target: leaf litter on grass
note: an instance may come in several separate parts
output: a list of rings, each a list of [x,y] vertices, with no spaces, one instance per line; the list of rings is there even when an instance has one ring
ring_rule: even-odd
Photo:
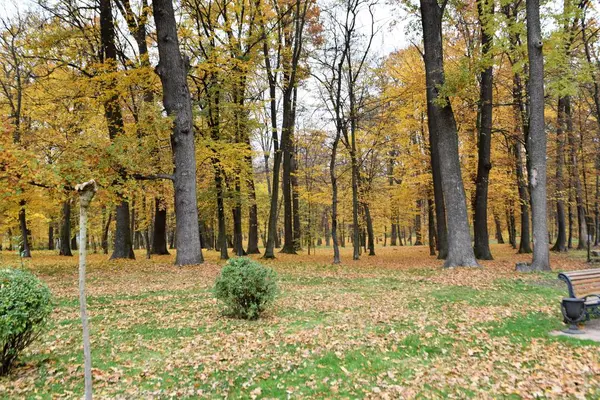
[[[215,252],[207,252],[204,265],[181,268],[172,267],[173,256],[163,256],[148,260],[113,262],[100,255],[91,255],[88,282],[94,364],[95,391],[98,398],[196,398],[200,397],[293,398],[466,398],[520,397],[525,398],[593,398],[600,393],[599,348],[593,344],[558,340],[534,328],[535,324],[561,327],[558,303],[566,291],[552,284],[555,274],[517,274],[513,264],[529,259],[527,255],[515,255],[508,245],[492,247],[496,260],[483,262],[483,269],[442,269],[438,260],[428,256],[426,247],[377,248],[378,255],[351,262],[349,249],[342,251],[343,265],[331,266],[329,249],[318,249],[316,255],[278,255],[278,259],[267,263],[279,273],[281,294],[273,308],[259,321],[241,321],[222,317],[210,289],[222,265]],[[47,281],[58,301],[50,331],[26,353],[12,376],[0,379],[0,397],[76,398],[82,395],[80,327],[78,319],[76,258],[63,258],[40,251],[26,266]],[[554,269],[582,269],[584,265],[563,255],[551,255]]]

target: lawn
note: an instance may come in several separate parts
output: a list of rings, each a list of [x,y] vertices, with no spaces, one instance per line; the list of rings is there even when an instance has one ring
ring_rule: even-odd
[[[181,268],[172,266],[173,255],[145,260],[142,252],[137,253],[138,261],[108,261],[106,255],[89,255],[88,296],[93,354],[94,391],[97,398],[366,398],[600,398],[600,348],[593,342],[549,336],[548,331],[563,328],[558,304],[567,287],[556,279],[556,273],[523,275],[513,272],[515,261],[527,261],[529,256],[518,256],[506,245],[492,245],[495,261],[483,262],[484,269],[441,270],[441,263],[428,255],[427,247],[377,248],[378,255],[352,262],[349,248],[342,250],[343,266],[330,265],[330,249],[317,249],[317,255],[281,256],[267,264],[277,271],[281,292],[273,308],[257,321],[242,321],[223,317],[210,289],[222,265],[215,252],[205,252],[205,265]],[[56,256],[48,252],[34,252],[34,258],[23,264],[47,282],[55,296],[56,304],[49,332],[25,353],[11,376],[0,379],[0,398],[80,398],[83,392],[82,356],[77,294],[77,259]],[[552,254],[552,264],[554,271],[585,268],[581,259]],[[15,254],[0,252],[1,265],[21,265]]]

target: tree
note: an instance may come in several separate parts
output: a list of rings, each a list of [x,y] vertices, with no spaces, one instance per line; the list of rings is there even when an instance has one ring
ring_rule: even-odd
[[[203,260],[199,234],[198,215],[196,192],[196,162],[191,100],[187,82],[187,58],[183,57],[180,51],[173,5],[171,0],[153,0],[153,6],[154,18],[158,37],[159,63],[156,69],[163,85],[163,103],[168,115],[173,119],[173,130],[171,138],[174,166],[173,178],[175,195],[176,233],[178,240],[177,246],[176,265],[200,264]]]
[[[537,271],[550,270],[548,242],[547,215],[546,160],[546,149],[547,141],[544,118],[544,75],[543,54],[542,49],[543,45],[541,33],[539,13],[539,0],[527,0],[526,4],[527,18],[527,43],[529,66],[528,94],[529,100],[528,106],[529,112],[529,133],[527,139],[527,148],[530,162],[529,173],[529,183],[531,195],[533,234],[533,262],[526,270]]]
[[[480,75],[480,92],[478,124],[478,160],[476,184],[474,222],[474,253],[477,259],[489,260],[493,259],[489,246],[488,221],[488,197],[489,175],[492,165],[490,157],[492,133],[493,87],[493,59],[491,54],[493,35],[491,31],[491,20],[494,10],[493,1],[478,0],[477,5],[481,35],[482,61],[484,68]]]
[[[442,181],[448,226],[448,256],[443,267],[470,266],[478,266],[472,249],[466,206],[466,200],[461,173],[458,151],[458,138],[456,124],[449,98],[443,92],[444,76],[442,36],[442,18],[446,3],[439,5],[437,0],[421,0],[421,11],[423,31],[424,53],[427,86],[429,127],[437,132],[438,147]]]

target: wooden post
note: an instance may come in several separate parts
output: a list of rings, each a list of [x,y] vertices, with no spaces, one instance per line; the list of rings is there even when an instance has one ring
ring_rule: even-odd
[[[97,190],[96,184],[94,180],[89,181],[75,186],[75,188],[79,195],[80,201],[80,226],[79,249],[79,288],[80,314],[82,323],[84,356],[85,395],[86,400],[92,400],[92,394],[91,353],[89,331],[86,303],[85,283],[86,265],[87,226],[87,216],[88,208]]]

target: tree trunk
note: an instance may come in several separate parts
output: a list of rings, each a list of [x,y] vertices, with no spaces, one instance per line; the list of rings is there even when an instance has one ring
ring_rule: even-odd
[[[555,244],[551,250],[558,252],[567,252],[565,210],[563,195],[564,196],[563,166],[564,164],[564,133],[563,129],[564,123],[565,101],[565,97],[560,97],[558,101],[558,108],[557,129],[556,133],[557,137],[556,168],[555,181],[556,179],[556,200],[557,212],[556,216],[557,222],[557,239]]]
[[[532,253],[530,235],[529,199],[527,187],[526,187],[522,157],[522,147],[520,142],[515,143],[516,165],[516,172],[518,185],[519,199],[521,211],[521,227],[519,248],[518,253],[521,254],[525,254]]]
[[[539,0],[526,0],[527,20],[527,42],[529,65],[528,95],[529,99],[529,133],[527,139],[527,149],[530,161],[529,178],[529,183],[531,195],[533,232],[533,257],[532,264],[525,270],[538,271],[550,270],[549,257],[547,219],[546,157],[546,137],[544,117],[544,71],[540,22],[539,13]]]
[[[102,51],[101,57],[103,62],[107,63],[108,70],[112,72],[116,71],[117,51],[115,44],[115,33],[114,29],[111,2],[110,0],[100,0],[100,24]],[[116,213],[115,217],[116,221],[115,246],[111,259],[120,258],[134,258],[132,246],[132,238],[130,226],[129,204],[122,193],[118,193],[120,200],[120,205],[116,208],[121,211]],[[107,76],[106,85],[107,98],[104,102],[104,112],[108,127],[109,140],[114,141],[116,137],[122,134],[124,129],[123,117],[121,112],[118,93],[115,88],[117,84],[113,78]],[[120,176],[125,178],[126,173],[122,167],[118,166]],[[127,216],[123,213],[127,210]]]
[[[439,98],[438,88],[444,85],[444,80],[442,34],[442,20],[443,10],[436,0],[421,0],[421,9],[425,55],[426,80],[428,96],[428,109],[432,111],[429,115],[433,117],[432,123],[438,134],[438,147],[444,197],[448,221],[448,256],[443,267],[468,266],[478,266],[471,244],[471,239],[467,213],[466,200],[462,179],[458,149],[458,134],[453,112],[448,98]]]
[[[107,221],[103,224],[103,229],[101,241],[101,246],[103,250],[103,254],[108,254],[108,235],[111,222],[112,218],[112,212],[109,212]],[[61,244],[62,242],[62,237],[61,239]]]
[[[198,264],[203,262],[200,239],[199,237],[196,180],[196,164],[192,109],[190,95],[187,83],[187,77],[188,61],[182,57],[177,36],[177,26],[171,0],[153,0],[154,17],[157,33],[159,57],[159,63],[156,70],[160,77],[163,88],[163,103],[168,115],[174,117],[171,143],[174,161],[174,180],[176,227],[178,239],[176,261],[176,265]]]
[[[494,218],[496,231],[496,239],[499,245],[500,244],[505,244],[502,233],[502,228],[500,219],[497,214],[494,214]]]
[[[31,253],[29,237],[30,232],[27,226],[26,213],[25,207],[26,203],[25,200],[21,200],[19,204],[20,204],[19,217],[19,224],[21,235],[21,242],[19,252],[20,250],[21,257],[26,258],[31,258]]]
[[[440,164],[439,145],[439,134],[435,121],[435,117],[432,109],[428,105],[427,110],[427,116],[429,136],[430,158],[434,197],[436,224],[436,248],[438,251],[438,259],[446,259],[448,255],[448,243],[446,217],[442,179]],[[427,85],[427,102],[433,102],[435,97],[434,88]]]
[[[331,237],[333,245],[333,250],[334,254],[333,259],[333,264],[338,264],[341,262],[340,257],[340,253],[338,243],[337,229],[338,225],[337,217],[338,197],[337,177],[335,171],[337,152],[341,131],[337,129],[335,138],[332,147],[329,169],[332,188],[332,197],[331,218],[332,222],[331,229]],[[342,228],[342,242],[344,239],[343,226]]]
[[[248,224],[248,239],[247,254],[260,254],[260,251],[258,247],[259,234],[258,233],[258,211],[256,201],[256,197],[254,180],[253,176],[250,176],[247,181],[248,189],[249,193],[248,194],[250,203],[249,207]],[[250,165],[252,165],[252,162],[250,158]]]
[[[161,204],[161,199],[155,196],[155,204],[154,227],[152,238],[151,254],[160,255],[168,255],[170,254],[167,247],[166,232],[167,234],[167,213],[166,204],[164,205]]]
[[[130,233],[130,220],[129,203],[124,200],[116,207],[115,219],[116,221],[116,226],[113,252],[110,259],[117,259],[124,258],[135,259],[135,255],[133,251],[131,234]]]
[[[224,260],[228,259],[228,251],[226,235],[227,235],[226,221],[224,205],[224,194],[222,178],[222,171],[220,165],[216,162],[213,161],[213,165],[215,170],[215,182],[217,194],[217,208],[218,230],[218,237],[217,242],[220,253],[220,259]]]
[[[435,257],[436,253],[436,241],[435,236],[436,232],[435,229],[434,208],[433,201],[429,196],[427,200],[428,216],[428,235],[430,255]]]
[[[60,244],[59,255],[64,256],[72,256],[70,239],[71,241],[71,204],[70,200],[66,200],[63,202],[60,235]]]
[[[48,228],[48,250],[54,250],[54,230],[53,221],[50,221]],[[0,249],[1,251],[1,246]],[[1,243],[1,239],[0,241]]]
[[[569,145],[570,163],[570,171],[573,184],[575,191],[575,200],[577,216],[578,236],[579,240],[577,249],[587,249],[587,234],[586,211],[583,199],[583,193],[581,181],[579,173],[579,162],[573,129],[572,116],[570,102],[570,97],[566,95],[564,106],[564,114],[566,122],[566,131]]]
[[[423,200],[421,199],[417,199],[416,204],[417,214],[416,212],[415,219],[415,246],[418,246],[423,245],[422,238],[422,225],[421,221],[422,205]]]
[[[302,249],[300,212],[299,199],[297,168],[296,152],[295,147],[292,156],[291,186],[292,192],[293,225],[293,233],[295,250],[300,250]]]
[[[284,215],[284,236],[283,247],[280,253],[296,254],[294,243],[293,224],[292,196],[291,179],[293,150],[292,147],[292,132],[293,126],[290,120],[292,112],[291,95],[291,91],[289,90],[284,92],[283,101],[283,106],[284,122],[282,128],[282,135],[283,167],[282,184]]]
[[[240,257],[247,255],[243,248],[242,218],[241,212],[242,212],[240,202],[232,209],[233,223],[233,243],[234,247],[233,249],[235,254]],[[236,182],[236,196],[240,195],[239,189],[239,182]]]
[[[369,256],[375,256],[375,252],[374,233],[373,224],[370,212],[369,206],[367,203],[363,203],[363,208],[365,213],[365,217],[367,228],[367,236],[368,242]]]
[[[477,5],[481,35],[482,56],[487,67],[480,73],[480,87],[478,133],[478,161],[476,183],[474,223],[474,254],[477,259],[488,260],[493,260],[489,246],[488,219],[487,211],[488,201],[489,174],[492,167],[491,160],[491,146],[493,99],[493,60],[491,54],[492,41],[493,37],[488,26],[488,22],[493,16],[493,0],[478,0]]]

